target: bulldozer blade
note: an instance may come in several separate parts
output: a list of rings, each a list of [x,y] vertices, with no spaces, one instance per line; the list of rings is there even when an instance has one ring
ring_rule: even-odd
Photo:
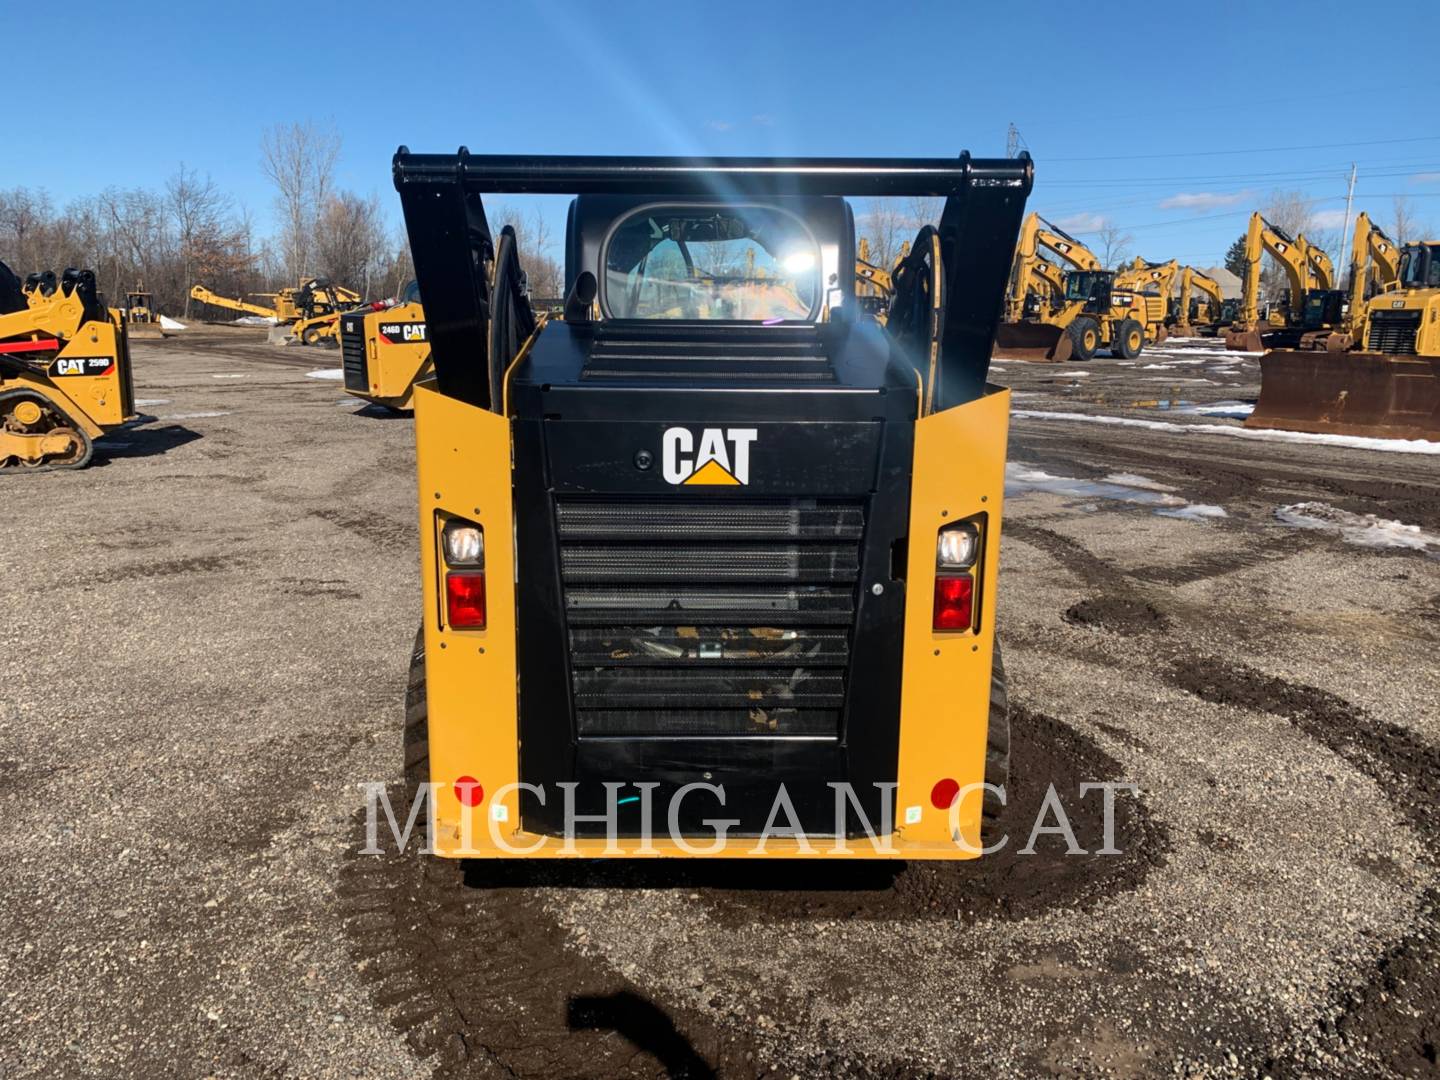
[[[1071,340],[1062,327],[1043,323],[1009,322],[998,325],[992,355],[995,359],[1013,359],[1060,363],[1070,360],[1073,354],[1073,346]]]
[[[1261,359],[1261,395],[1245,426],[1251,428],[1372,437],[1440,441],[1440,359],[1372,353],[1336,353],[1323,350],[1285,351],[1267,352]]]
[[[159,340],[167,336],[159,323],[129,323],[126,328],[126,336],[132,340]]]

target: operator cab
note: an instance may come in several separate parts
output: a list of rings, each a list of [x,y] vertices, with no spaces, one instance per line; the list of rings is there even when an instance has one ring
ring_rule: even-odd
[[[1115,276],[1114,271],[1098,270],[1072,271],[1066,275],[1066,286],[1065,297],[1067,301],[1084,301],[1086,311],[1099,312],[1108,312],[1111,305],[1111,292]]]
[[[1440,243],[1407,244],[1402,250],[1399,273],[1399,283],[1402,288],[1409,289],[1432,288],[1440,287]]]

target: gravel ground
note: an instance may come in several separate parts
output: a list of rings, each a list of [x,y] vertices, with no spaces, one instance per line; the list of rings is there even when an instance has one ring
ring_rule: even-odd
[[[402,856],[360,857],[360,782],[396,779],[406,670],[419,608],[411,422],[360,408],[310,371],[338,366],[336,352],[263,346],[261,331],[209,328],[134,349],[144,423],[102,442],[88,471],[5,478],[0,534],[11,593],[0,633],[0,856],[9,868],[0,906],[0,1076],[578,1076],[1411,1075],[1435,1069],[1440,992],[1435,860],[1440,843],[1440,543],[1440,458],[1233,437],[1235,402],[1254,401],[1258,365],[1209,341],[1172,341],[1137,360],[1054,366],[1003,361],[994,377],[1016,389],[999,614],[1017,738],[1009,852],[973,863],[937,866],[461,866]],[[1077,783],[1132,781],[1140,794],[1118,796],[1117,856],[1064,857],[1058,837],[1017,855],[1048,783],[1063,794],[1084,847],[1099,847],[1102,820]],[[1413,530],[1294,528],[1275,513],[1301,502],[1399,522]]]

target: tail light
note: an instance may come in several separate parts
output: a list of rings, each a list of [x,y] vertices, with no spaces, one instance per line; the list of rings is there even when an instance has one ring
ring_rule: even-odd
[[[982,518],[945,525],[937,534],[936,571],[934,594],[932,626],[936,632],[963,632],[975,630],[978,620],[978,576],[982,541]]]
[[[448,518],[441,529],[441,554],[445,568],[444,583],[446,624],[452,629],[484,629],[486,625],[486,594],[483,528],[462,518]]]
[[[485,573],[481,572],[450,572],[445,575],[447,624],[454,629],[485,629],[486,622]]]

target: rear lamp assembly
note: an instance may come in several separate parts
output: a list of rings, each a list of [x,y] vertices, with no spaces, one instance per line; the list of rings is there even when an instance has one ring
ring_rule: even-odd
[[[936,572],[934,591],[932,629],[937,632],[971,632],[977,628],[979,583],[978,578],[982,536],[979,520],[948,524],[937,531]]]
[[[441,548],[445,565],[444,584],[446,625],[452,629],[484,629],[486,625],[486,588],[484,564],[484,536],[482,527],[464,519],[453,518],[446,520],[441,530]]]
[[[443,527],[442,534],[445,560],[449,566],[476,566],[484,568],[484,552],[483,531],[481,527],[463,519],[455,518],[447,521]]]
[[[937,570],[944,571],[968,569],[974,565],[979,552],[979,530],[970,522],[962,522],[944,527],[939,531],[937,543]]]

